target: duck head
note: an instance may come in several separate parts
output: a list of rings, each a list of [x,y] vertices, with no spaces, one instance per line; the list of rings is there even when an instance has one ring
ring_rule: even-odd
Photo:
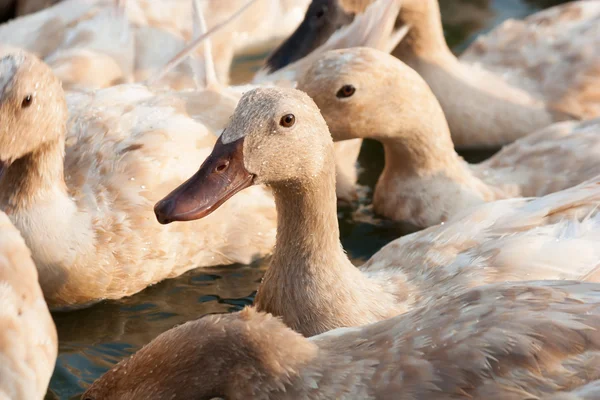
[[[422,116],[430,115],[439,119],[443,115],[440,107],[427,85],[416,72],[391,55],[371,48],[353,48],[327,52],[314,62],[298,82],[298,89],[305,91],[317,104],[329,127],[332,136],[335,141],[357,138],[368,138],[384,140],[421,131],[417,127],[428,122]]]
[[[254,184],[266,184],[276,188],[281,185],[295,185],[313,179],[324,167],[324,157],[315,155],[323,154],[324,148],[333,146],[325,123],[314,102],[304,93],[294,89],[272,88],[259,88],[246,93],[241,98],[228,126],[224,131],[209,156],[196,174],[156,204],[154,210],[159,222],[165,224],[175,221],[186,221],[204,218],[236,193]]]
[[[5,56],[0,59],[0,173],[13,162],[35,151],[49,142],[55,141],[63,136],[68,113],[61,82],[53,73],[50,68],[35,56],[25,52],[17,52]]]

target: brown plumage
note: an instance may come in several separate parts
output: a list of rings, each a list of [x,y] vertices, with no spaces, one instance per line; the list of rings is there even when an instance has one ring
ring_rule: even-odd
[[[165,332],[130,358],[123,361],[94,383],[83,396],[85,400],[189,398],[204,399],[219,397],[230,399],[353,399],[446,400],[454,399],[509,400],[551,399],[590,400],[600,395],[600,284],[549,281],[496,284],[469,290],[463,294],[391,319],[360,327],[340,329],[307,339],[295,333],[276,318],[247,308],[239,313],[205,317]]]

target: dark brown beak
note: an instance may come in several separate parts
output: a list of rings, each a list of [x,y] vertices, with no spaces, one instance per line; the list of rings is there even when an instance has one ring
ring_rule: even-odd
[[[245,169],[243,158],[243,149],[244,137],[230,143],[224,144],[220,138],[216,143],[212,152],[195,174],[189,179],[156,204],[154,210],[156,216],[159,223],[166,224],[176,221],[189,221],[203,218],[211,213],[236,193],[252,185],[254,176]]]

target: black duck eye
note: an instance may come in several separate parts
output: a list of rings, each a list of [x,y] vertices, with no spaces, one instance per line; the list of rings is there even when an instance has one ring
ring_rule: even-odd
[[[283,116],[280,121],[280,125],[283,127],[288,128],[292,127],[295,123],[295,116],[292,114],[287,114]]]
[[[32,104],[33,100],[33,96],[32,95],[28,95],[23,98],[21,106],[23,108],[27,108]]]
[[[336,95],[339,98],[346,98],[350,97],[354,94],[356,90],[354,86],[352,85],[344,85],[339,90]]]
[[[321,19],[325,14],[327,12],[327,8],[328,7],[324,6],[323,7],[319,9],[315,15],[317,19]]]

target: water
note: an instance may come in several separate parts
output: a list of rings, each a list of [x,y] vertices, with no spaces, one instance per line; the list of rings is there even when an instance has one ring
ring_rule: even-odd
[[[54,314],[60,340],[59,357],[46,399],[77,399],[89,384],[120,360],[133,353],[161,333],[181,323],[207,314],[236,311],[251,303],[269,260],[264,260],[250,266],[233,266],[206,268],[190,272],[178,278],[165,281],[127,299],[102,303],[90,308],[74,312]],[[359,160],[363,169],[359,181],[363,194],[360,207],[341,206],[338,213],[343,245],[357,266],[388,242],[412,231],[412,227],[379,220],[373,217],[368,208],[371,190],[383,166],[383,153],[378,143],[366,141]],[[487,31],[507,18],[521,18],[541,8],[563,2],[554,0],[441,0],[445,31],[448,43],[458,53],[480,33]],[[266,55],[262,53],[238,58],[234,73],[234,82],[241,82],[250,78]],[[487,157],[490,153],[462,154],[473,163]]]

